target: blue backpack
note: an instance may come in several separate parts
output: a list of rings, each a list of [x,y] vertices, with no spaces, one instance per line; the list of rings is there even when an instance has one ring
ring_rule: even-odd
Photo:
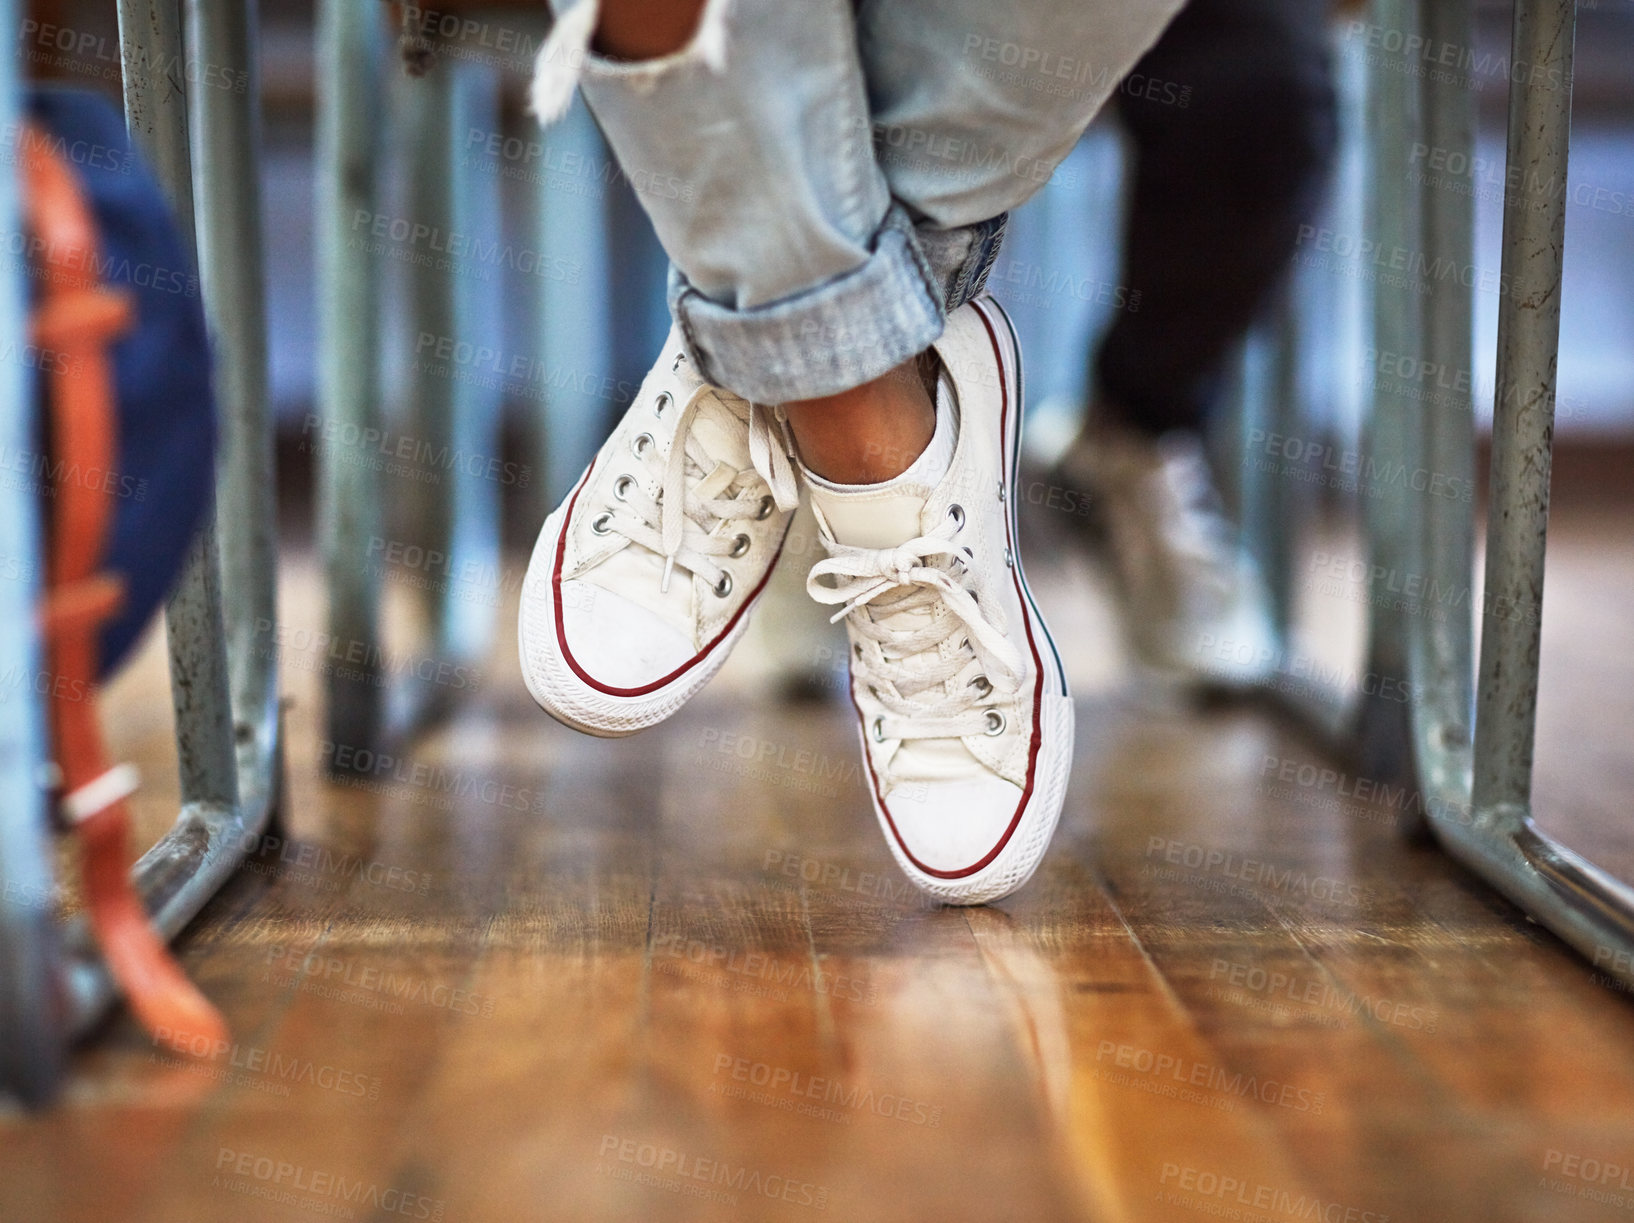
[[[206,1049],[226,1046],[227,1028],[220,1014],[186,978],[153,928],[130,878],[128,797],[138,783],[133,768],[110,761],[96,712],[96,683],[124,657],[178,575],[212,499],[216,434],[205,323],[194,266],[170,220],[161,189],[130,148],[120,114],[98,95],[43,89],[30,100],[30,119],[16,130],[16,162],[23,169],[31,332],[24,356],[34,367],[37,392],[35,444],[30,455],[0,456],[0,461],[29,472],[40,497],[45,575],[38,616],[47,664],[43,677],[54,760],[57,810],[78,838],[87,914],[115,978],[148,1031]]]
[[[99,670],[104,677],[124,658],[176,580],[213,497],[217,429],[206,325],[194,255],[184,247],[162,188],[130,142],[122,114],[105,96],[85,90],[41,87],[32,89],[27,106],[32,123],[18,139],[50,141],[49,151],[71,171],[94,220],[99,250],[93,271],[108,288],[124,293],[131,304],[129,321],[110,346],[117,454],[108,471],[64,471],[57,465],[73,461],[52,452],[46,398],[53,393],[52,363],[61,357],[42,349],[38,356],[40,443],[32,458],[49,521],[52,477],[105,482],[114,506],[104,546],[102,568],[124,580],[124,600],[101,630]],[[43,292],[37,267],[29,288],[35,305]]]

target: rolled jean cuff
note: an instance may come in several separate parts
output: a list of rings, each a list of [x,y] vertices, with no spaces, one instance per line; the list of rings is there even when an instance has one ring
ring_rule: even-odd
[[[942,286],[946,310],[950,313],[982,293],[1000,249],[1009,214],[1002,214],[984,222],[952,229],[937,229],[922,225],[917,230],[917,237],[936,282]]]
[[[755,402],[774,403],[839,393],[875,379],[929,347],[941,334],[945,318],[945,289],[922,250],[912,224],[900,204],[894,204],[872,241],[869,255],[859,267],[808,290],[754,308],[736,309],[708,299],[675,270],[670,271],[669,303],[687,349],[702,378]]]

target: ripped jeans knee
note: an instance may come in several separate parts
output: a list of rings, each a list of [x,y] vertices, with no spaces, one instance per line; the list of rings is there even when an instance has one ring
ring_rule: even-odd
[[[699,63],[718,74],[726,67],[726,11],[731,0],[706,0],[697,30],[686,46],[670,54],[642,61],[616,61],[597,54],[591,46],[601,12],[601,0],[579,0],[564,12],[560,12],[536,59],[530,93],[530,109],[543,125],[553,123],[567,111],[580,80],[588,74],[621,80],[638,93],[652,88],[664,74],[686,64]]]

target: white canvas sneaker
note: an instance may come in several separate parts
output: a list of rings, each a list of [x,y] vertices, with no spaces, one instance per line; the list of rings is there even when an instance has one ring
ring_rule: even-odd
[[[558,721],[596,736],[625,736],[672,715],[715,674],[743,633],[782,547],[798,492],[781,417],[696,377],[674,330],[622,420],[564,503],[548,517],[538,537],[523,588],[520,618],[520,651],[524,680],[535,701]]]
[[[1200,439],[1193,433],[1172,432],[1154,439],[1122,427],[1098,425],[1085,429],[1056,467],[1056,479],[1088,490],[1101,506],[1121,600],[1126,635],[1135,654],[1149,666],[1231,687],[1246,687],[1266,677],[1279,650],[1269,594],[1256,563],[1244,548],[1216,490]]]
[[[938,413],[957,411],[957,437],[946,472],[933,485],[915,482],[915,469],[888,483],[849,490],[806,474],[827,557],[813,567],[807,587],[817,601],[839,607],[851,641],[851,681],[875,810],[892,853],[905,873],[925,892],[948,903],[978,904],[1007,895],[1025,883],[1042,859],[1061,811],[1072,754],[1073,709],[1056,649],[1020,569],[1013,498],[1022,395],[1019,349],[1008,317],[985,296],[953,313],[936,348],[945,370]]]

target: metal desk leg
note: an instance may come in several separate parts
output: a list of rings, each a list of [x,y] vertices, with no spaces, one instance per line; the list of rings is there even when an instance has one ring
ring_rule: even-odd
[[[221,613],[219,552],[214,511],[194,543],[186,570],[167,604],[166,618],[184,801],[232,808],[238,800],[224,622]],[[187,251],[197,251],[185,74],[172,77],[153,72],[152,65],[185,62],[180,0],[121,0],[118,10],[127,121],[133,138],[147,155],[170,200]]]
[[[1566,192],[1540,191],[1536,185],[1546,178],[1550,188],[1567,173],[1571,87],[1511,83],[1507,167],[1522,173],[1506,175],[1501,281],[1511,286],[1500,302],[1487,555],[1472,800],[1493,822],[1517,831],[1530,800],[1550,472],[1564,250]],[[1553,70],[1570,82],[1574,33],[1574,0],[1516,0],[1514,56],[1541,76]]]
[[[1401,421],[1409,470],[1446,476],[1448,488],[1469,490],[1469,498],[1432,495],[1430,486],[1406,489],[1409,520],[1419,527],[1408,532],[1410,570],[1454,595],[1437,615],[1414,616],[1408,636],[1409,673],[1418,696],[1412,707],[1414,766],[1426,809],[1454,819],[1468,818],[1470,740],[1473,728],[1473,626],[1475,421],[1467,376],[1420,403],[1411,421]],[[1467,156],[1451,159],[1438,184],[1417,187],[1424,248],[1428,255],[1461,268],[1474,267],[1473,170],[1477,103],[1472,88],[1456,79],[1438,81],[1431,76],[1424,80],[1422,143],[1431,148],[1461,151]],[[1473,371],[1473,294],[1461,279],[1430,279],[1422,313],[1421,345],[1404,351],[1433,367],[1453,371]],[[1435,46],[1473,46],[1473,10],[1468,0],[1429,4],[1422,13],[1422,35]]]
[[[211,84],[217,77],[196,73],[192,108],[196,121],[199,265],[216,353],[216,390],[223,417],[223,452],[218,469],[217,502],[228,653],[241,800],[250,807],[270,806],[276,779],[276,741],[279,722],[276,637],[268,627],[277,623],[277,517],[273,424],[269,407],[260,171],[259,79],[251,44],[258,28],[256,0],[187,0],[194,61],[226,69],[228,80],[244,79],[242,91]]]
[[[1546,836],[1532,822],[1530,809],[1551,450],[1556,385],[1564,233],[1575,11],[1573,0],[1516,0],[1512,61],[1532,66],[1526,80],[1511,84],[1501,277],[1508,289],[1500,301],[1495,413],[1479,678],[1472,762],[1466,767],[1456,747],[1425,741],[1426,781],[1461,784],[1468,778],[1469,814],[1453,804],[1431,807],[1432,825],[1447,850],[1610,975],[1634,984],[1634,890]]]
[[[277,790],[278,745],[276,667],[242,667],[243,688],[230,691],[216,532],[212,523],[195,540],[191,562],[167,608],[183,806],[174,827],[136,863],[132,874],[159,931],[167,938],[177,934],[231,875],[267,825]],[[217,337],[224,368],[234,371],[224,388],[225,453],[218,477],[217,508],[233,546],[253,550],[247,562],[265,567],[252,588],[234,594],[232,622],[239,639],[247,642],[272,590],[272,537],[241,517],[254,511],[243,490],[222,486],[252,480],[269,497],[273,472],[256,457],[270,455],[266,413],[254,390],[264,379],[264,333],[254,311]],[[176,82],[143,68],[155,62],[180,62],[182,40],[179,4],[120,1],[119,12],[128,122],[169,192],[185,236],[194,237],[193,188],[190,171],[187,98]],[[249,77],[246,91],[212,90],[197,99],[207,142],[252,141],[237,153],[245,166],[258,164],[252,108],[258,104],[250,14],[242,1],[221,5],[199,29],[200,51],[214,63]],[[259,244],[235,226],[259,223],[258,185],[253,177],[229,187],[213,180],[204,187],[208,260],[234,241],[239,246],[227,262],[203,269],[207,308],[211,291],[260,284]],[[72,989],[72,1030],[83,1034],[113,997],[113,985],[83,921],[68,927],[67,985]],[[222,161],[201,165],[201,179],[224,172]]]

